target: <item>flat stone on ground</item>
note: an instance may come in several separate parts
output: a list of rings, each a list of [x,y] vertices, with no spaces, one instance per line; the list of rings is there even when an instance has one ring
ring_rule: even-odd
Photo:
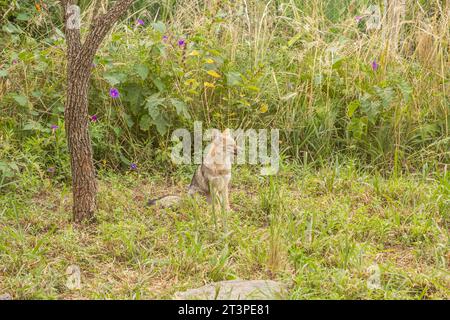
[[[258,300],[281,299],[287,292],[287,286],[283,283],[271,280],[231,280],[229,281],[222,281],[206,285],[199,288],[186,290],[188,291],[174,293],[174,299],[179,300],[187,299],[192,300]]]

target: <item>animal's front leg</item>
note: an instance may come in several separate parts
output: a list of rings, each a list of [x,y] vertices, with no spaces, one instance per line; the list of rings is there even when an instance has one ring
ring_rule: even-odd
[[[226,184],[224,189],[223,192],[223,197],[225,208],[227,211],[231,211],[229,201],[229,191],[228,184]]]
[[[215,189],[214,192],[214,198],[213,205],[217,205],[216,209],[217,208],[221,210],[225,210],[227,211],[229,210],[228,197],[228,192],[226,187],[224,186],[220,186],[220,188]]]
[[[216,211],[217,208],[220,208],[220,203],[219,192],[218,194],[217,189],[215,186],[211,185],[209,191],[210,191],[208,195],[207,196],[207,202],[212,205],[212,210],[215,211]]]
[[[213,208],[214,211],[219,210],[222,208],[222,198],[221,194],[218,190],[214,190],[213,198],[212,202]]]

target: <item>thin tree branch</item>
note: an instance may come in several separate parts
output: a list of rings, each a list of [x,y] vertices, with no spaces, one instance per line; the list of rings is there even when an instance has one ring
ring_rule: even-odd
[[[86,39],[82,45],[81,49],[78,54],[82,59],[84,61],[77,61],[80,63],[79,67],[83,69],[90,69],[90,62],[93,58],[101,43],[105,37],[119,18],[123,15],[135,0],[120,0],[105,14],[101,15],[95,19],[95,21],[91,27]],[[88,63],[84,66],[83,62]]]
[[[101,5],[101,0],[94,0],[94,5],[93,3],[92,11],[90,19],[90,26],[93,25],[94,22],[97,18],[99,14],[100,8],[102,4]]]

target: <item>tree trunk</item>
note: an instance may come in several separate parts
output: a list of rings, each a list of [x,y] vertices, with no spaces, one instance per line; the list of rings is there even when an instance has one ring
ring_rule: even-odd
[[[88,127],[88,102],[87,97],[89,81],[89,76],[82,72],[76,72],[73,67],[73,62],[68,62],[68,69],[67,98],[65,106],[65,118],[66,132],[71,162],[72,176],[73,200],[73,218],[75,222],[80,222],[84,220],[92,220],[96,207],[97,182],[96,182],[92,148]]]
[[[89,124],[88,113],[88,91],[92,65],[95,54],[104,38],[118,19],[130,6],[134,0],[122,0],[116,1],[115,5],[103,15],[98,16],[94,13],[90,30],[85,41],[81,44],[79,7],[75,6],[77,0],[60,0],[64,10],[65,28],[67,47],[67,95],[65,105],[65,125],[71,162],[73,197],[73,221],[78,222],[93,220],[96,206],[97,181],[96,181],[92,147],[88,128]]]

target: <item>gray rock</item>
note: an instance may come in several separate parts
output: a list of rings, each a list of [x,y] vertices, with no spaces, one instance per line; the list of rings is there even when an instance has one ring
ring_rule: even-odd
[[[253,299],[258,300],[281,299],[287,294],[287,285],[276,281],[268,280],[232,280],[230,281],[223,281],[209,284],[199,288],[186,290],[188,291],[174,293],[174,299],[181,300],[185,299],[192,300],[249,300]]]
[[[12,300],[12,296],[10,294],[6,293],[4,294],[0,294],[0,300]]]

